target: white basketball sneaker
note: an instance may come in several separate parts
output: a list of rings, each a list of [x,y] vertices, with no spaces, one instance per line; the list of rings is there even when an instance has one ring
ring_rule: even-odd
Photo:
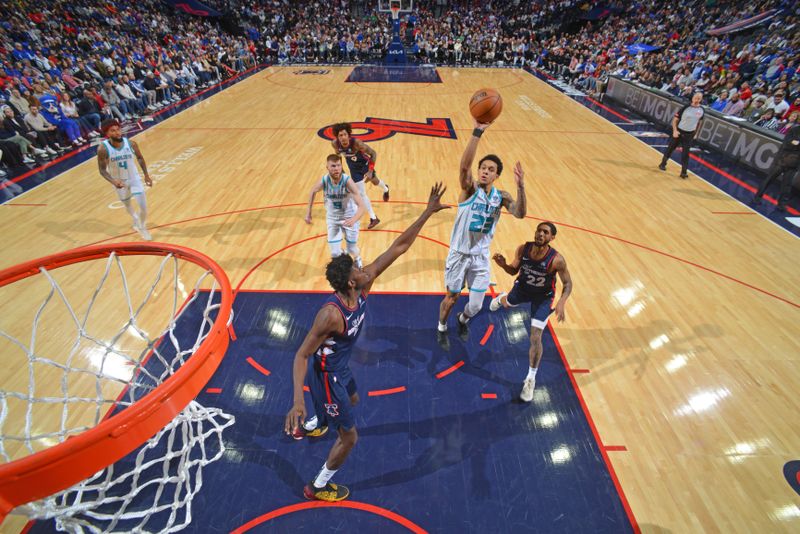
[[[490,303],[490,307],[489,307],[492,312],[496,311],[502,306],[501,301],[502,297],[506,296],[508,294],[504,292],[499,295],[493,299]]]
[[[318,418],[316,415],[304,422],[302,426],[303,426],[304,430],[308,432],[312,431],[317,428],[318,424]]]
[[[533,398],[533,394],[535,386],[535,377],[530,377],[525,379],[520,397],[521,400],[525,402],[531,402]]]
[[[152,240],[152,236],[151,235],[145,226],[140,223],[137,228],[137,230],[143,239],[147,241],[151,241]]]

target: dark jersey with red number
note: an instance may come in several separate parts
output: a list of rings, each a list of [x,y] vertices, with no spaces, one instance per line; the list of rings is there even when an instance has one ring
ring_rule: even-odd
[[[359,151],[355,148],[355,141],[351,138],[349,146],[345,148],[339,143],[338,138],[335,142],[338,153],[347,161],[351,176],[354,182],[359,182],[363,180],[364,175],[368,172],[368,168],[370,160],[369,156],[365,152]]]
[[[334,372],[341,371],[347,368],[353,347],[361,332],[367,308],[367,299],[364,293],[359,294],[356,306],[352,309],[347,307],[341,300],[336,293],[329,297],[324,305],[334,306],[341,314],[345,324],[344,329],[341,333],[337,333],[327,338],[314,354],[315,368],[320,371],[327,372]]]

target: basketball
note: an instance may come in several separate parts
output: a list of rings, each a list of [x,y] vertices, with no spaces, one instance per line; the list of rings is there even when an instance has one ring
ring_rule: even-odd
[[[502,98],[499,93],[495,89],[487,88],[483,88],[475,92],[470,99],[470,112],[475,119],[481,123],[489,123],[495,120],[501,113],[503,106]]]

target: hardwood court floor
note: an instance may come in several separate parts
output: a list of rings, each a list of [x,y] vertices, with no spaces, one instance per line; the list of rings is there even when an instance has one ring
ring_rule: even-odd
[[[325,290],[323,267],[328,254],[325,233],[323,207],[316,205],[311,227],[302,222],[310,186],[323,172],[330,144],[316,133],[332,123],[373,117],[420,122],[430,118],[450,118],[458,140],[400,133],[370,145],[377,151],[379,175],[391,186],[391,203],[382,203],[377,188],[367,186],[382,225],[361,237],[362,253],[368,262],[417,216],[432,181],[443,180],[449,185],[446,201],[456,204],[459,158],[472,128],[466,102],[477,87],[496,87],[504,97],[504,112],[483,137],[477,153],[497,152],[508,169],[496,185],[513,191],[512,164],[519,159],[526,172],[528,219],[502,217],[491,251],[511,255],[519,244],[532,238],[537,220],[552,220],[560,227],[554,246],[566,256],[575,285],[565,322],[554,327],[571,367],[591,371],[575,375],[604,445],[626,447],[609,453],[624,492],[643,532],[787,532],[799,529],[798,497],[783,477],[782,466],[800,455],[800,433],[795,422],[800,411],[800,343],[796,337],[800,320],[800,249],[796,238],[759,216],[714,214],[749,210],[697,177],[681,181],[673,163],[666,174],[657,170],[658,153],[528,73],[514,70],[440,69],[442,84],[400,84],[344,83],[350,68],[330,68],[321,75],[298,75],[299,67],[269,68],[135,137],[158,181],[148,194],[153,239],[193,247],[216,259],[236,284],[248,289]],[[95,242],[138,240],[123,209],[109,209],[116,197],[90,160],[34,190],[15,202],[45,206],[0,207],[4,230],[2,268],[32,258]],[[442,292],[445,247],[422,239],[376,283],[375,291]],[[447,244],[454,216],[453,210],[435,216],[421,234]],[[492,272],[499,289],[509,289],[513,279],[498,269]],[[260,260],[289,247],[260,269]],[[427,312],[433,329],[438,310]]]

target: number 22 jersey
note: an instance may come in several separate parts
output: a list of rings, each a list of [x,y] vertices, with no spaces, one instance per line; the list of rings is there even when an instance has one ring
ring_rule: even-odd
[[[549,296],[554,294],[556,271],[549,272],[552,263],[558,253],[554,248],[550,247],[547,253],[540,259],[536,260],[530,259],[530,252],[535,243],[531,242],[527,242],[524,247],[521,261],[519,274],[517,279],[514,283],[515,288],[519,287],[524,293],[531,296],[536,295],[542,295]]]

